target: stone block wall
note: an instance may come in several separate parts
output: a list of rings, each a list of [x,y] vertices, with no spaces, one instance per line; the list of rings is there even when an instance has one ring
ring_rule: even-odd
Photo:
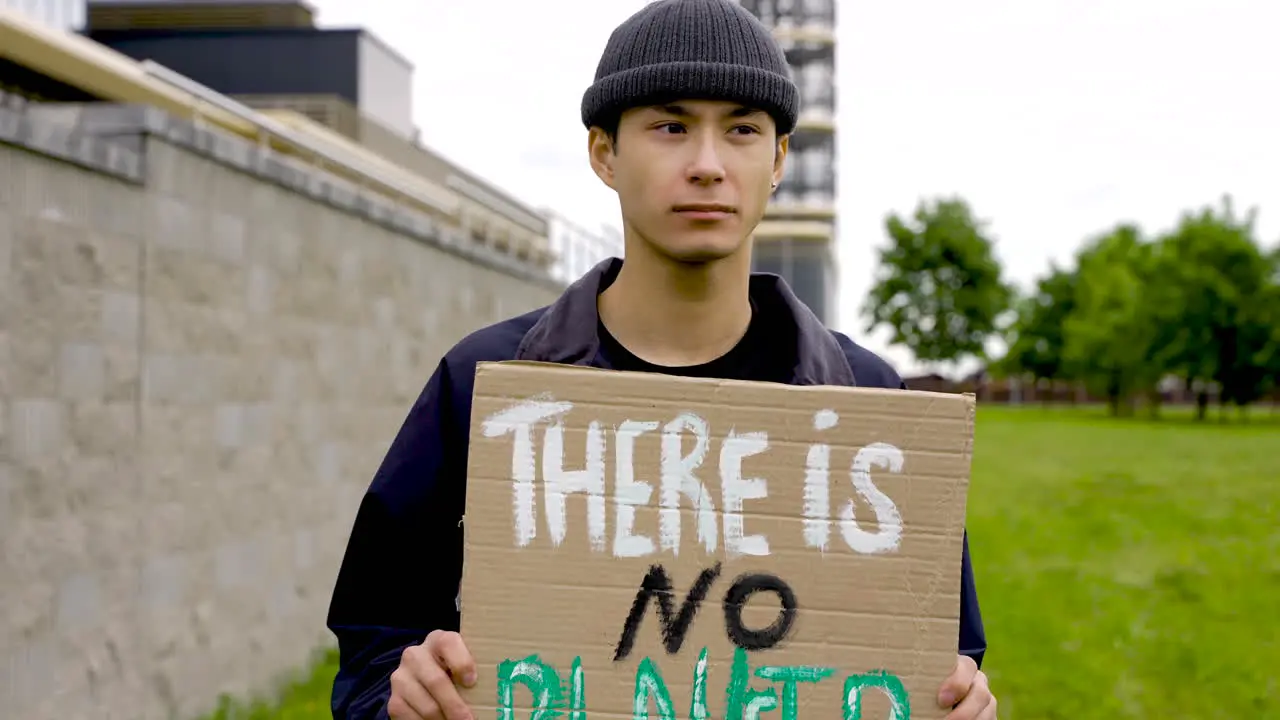
[[[59,106],[0,111],[0,608],[0,716],[29,720],[190,718],[211,709],[219,694],[264,692],[331,638],[323,625],[328,599],[360,496],[414,399],[442,354],[468,331],[553,300],[556,286],[504,259],[473,251],[438,222],[371,199],[315,171],[288,163],[236,138],[214,135],[145,108]]]

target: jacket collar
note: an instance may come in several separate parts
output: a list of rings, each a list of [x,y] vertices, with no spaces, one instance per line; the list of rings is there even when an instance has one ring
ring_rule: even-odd
[[[515,359],[595,367],[600,367],[597,296],[614,281],[623,263],[622,259],[610,258],[601,262],[568,287],[524,336]],[[857,385],[847,358],[835,337],[796,296],[780,276],[764,273],[752,273],[748,292],[757,307],[777,328],[770,327],[769,332],[779,337],[795,338],[795,358],[792,385]]]

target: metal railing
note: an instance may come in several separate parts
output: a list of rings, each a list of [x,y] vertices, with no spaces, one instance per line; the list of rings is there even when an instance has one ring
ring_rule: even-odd
[[[481,204],[492,208],[515,223],[536,234],[540,234],[546,230],[544,224],[535,216],[494,195],[478,185],[458,175],[450,174],[446,181],[446,185],[451,189]]]

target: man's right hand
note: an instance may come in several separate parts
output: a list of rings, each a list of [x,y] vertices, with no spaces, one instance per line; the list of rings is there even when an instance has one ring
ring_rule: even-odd
[[[473,687],[477,679],[474,659],[458,633],[437,630],[430,633],[423,644],[407,648],[403,653],[399,667],[390,676],[392,693],[386,707],[391,720],[473,720],[473,715],[455,686]]]

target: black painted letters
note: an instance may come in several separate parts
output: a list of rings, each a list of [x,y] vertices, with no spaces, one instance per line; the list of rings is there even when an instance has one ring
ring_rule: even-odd
[[[726,593],[723,602],[726,632],[734,645],[745,650],[762,650],[774,647],[784,639],[793,625],[797,608],[797,599],[792,589],[778,577],[770,574],[748,574],[739,577]],[[781,603],[781,611],[775,622],[762,630],[751,630],[743,625],[741,615],[742,609],[749,598],[756,593],[770,590],[779,596]]]
[[[675,654],[680,648],[699,606],[720,571],[720,563],[703,571],[683,602],[678,616],[673,613],[673,594],[671,581],[663,567],[656,564],[651,566],[643,581],[624,625],[623,631],[615,652],[614,661],[626,658],[634,646],[635,636],[648,605],[649,598],[656,595],[662,626],[663,643],[668,654]]]
[[[763,650],[773,648],[783,641],[793,627],[797,610],[797,599],[793,590],[779,577],[766,573],[742,575],[735,580],[724,596],[723,607],[726,635],[735,646],[744,650]],[[658,564],[652,565],[643,580],[625,622],[614,656],[614,662],[624,660],[634,648],[636,634],[647,610],[650,598],[655,598],[659,611],[663,644],[668,654],[676,654],[680,649],[701,603],[722,569],[718,563],[702,571],[683,602],[678,614],[674,611],[672,582],[663,566]],[[766,628],[755,630],[746,627],[742,621],[742,609],[750,598],[758,592],[773,592],[780,598],[781,608],[778,618]]]

